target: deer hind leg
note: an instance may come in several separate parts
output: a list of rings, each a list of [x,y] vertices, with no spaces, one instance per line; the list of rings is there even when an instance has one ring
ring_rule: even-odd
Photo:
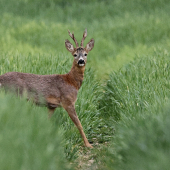
[[[52,96],[49,96],[46,98],[47,106],[49,110],[49,114],[48,115],[50,119],[53,114],[56,108],[60,106],[60,98],[55,98],[57,97],[50,95]]]
[[[48,108],[48,113],[49,111],[48,116],[50,119],[53,114],[55,110],[55,108]]]
[[[89,142],[88,141],[83,130],[83,128],[79,119],[78,118],[77,114],[76,113],[74,105],[70,105],[72,106],[65,106],[64,108],[68,113],[70,117],[78,129],[83,139],[85,146],[88,147],[93,148]]]

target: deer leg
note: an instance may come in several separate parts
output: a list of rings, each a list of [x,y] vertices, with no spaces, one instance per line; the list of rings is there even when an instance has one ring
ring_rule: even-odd
[[[67,106],[63,108],[68,112],[68,113],[70,117],[78,129],[83,139],[85,146],[88,147],[93,148],[89,142],[88,141],[83,130],[83,128],[81,124],[80,120],[79,120],[75,110],[75,107],[73,106]]]
[[[50,119],[53,114],[55,110],[55,108],[48,108],[48,113],[49,111],[48,116]]]

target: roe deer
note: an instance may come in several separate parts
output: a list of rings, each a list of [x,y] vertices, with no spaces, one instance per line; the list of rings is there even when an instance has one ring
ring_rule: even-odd
[[[35,103],[40,105],[43,104],[47,106],[49,110],[49,116],[50,118],[54,111],[57,107],[61,106],[65,109],[72,120],[77,127],[84,141],[86,147],[92,147],[88,141],[83,130],[83,128],[79,120],[75,110],[75,103],[77,98],[77,94],[82,84],[88,52],[92,50],[94,46],[94,39],[91,39],[89,43],[88,43],[84,49],[83,42],[87,35],[87,30],[84,31],[83,36],[80,47],[79,47],[78,43],[73,34],[68,30],[70,36],[74,41],[76,45],[76,49],[69,41],[70,40],[65,40],[65,45],[67,49],[74,57],[73,65],[70,72],[66,74],[60,75],[55,74],[53,75],[39,75],[26,73],[14,72],[9,72],[0,76],[0,86],[6,88],[4,89],[13,90],[21,96],[25,91],[29,100],[33,100]]]

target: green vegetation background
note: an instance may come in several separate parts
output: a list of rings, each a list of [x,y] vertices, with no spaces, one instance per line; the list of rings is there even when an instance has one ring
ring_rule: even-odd
[[[94,146],[93,151],[83,148],[82,140],[77,130],[63,109],[57,109],[52,119],[48,121],[46,108],[40,108],[15,97],[1,92],[0,97],[0,155],[1,159],[0,169],[78,169],[103,169],[155,169],[165,169],[170,166],[168,161],[170,140],[168,131],[170,122],[169,117],[169,69],[170,29],[170,0],[164,0],[104,0],[73,0],[69,1],[55,0],[17,0],[0,0],[0,74],[10,71],[28,72],[38,74],[63,74],[70,70],[73,58],[65,48],[64,39],[70,39],[67,30],[74,31],[76,37],[80,43],[85,27],[89,33],[84,43],[87,43],[91,38],[95,38],[95,46],[88,56],[88,62],[84,81],[77,100],[76,107],[77,112],[89,140]],[[94,164],[89,164],[89,159]]]

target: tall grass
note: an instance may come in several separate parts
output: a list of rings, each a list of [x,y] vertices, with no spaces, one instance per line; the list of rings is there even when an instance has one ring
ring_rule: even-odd
[[[168,97],[169,93],[169,76],[170,78],[169,70],[169,66],[170,62],[169,58],[169,54],[166,50],[162,50],[164,51],[160,53],[158,49],[153,56],[145,56],[141,58],[136,58],[135,60],[124,67],[117,72],[114,72],[111,74],[106,86],[104,89],[105,91],[103,97],[101,101],[101,106],[103,109],[105,116],[112,116],[116,120],[121,119],[121,116],[124,115],[132,117],[139,112],[146,110],[156,101],[162,96],[164,103]]]
[[[169,130],[170,122],[169,105],[169,101],[164,106],[162,103],[158,103],[149,108],[148,110],[137,114],[132,118],[123,119],[122,121],[119,121],[116,127],[116,133],[112,142],[111,143],[110,147],[102,153],[106,156],[101,160],[102,164],[100,169],[107,169],[109,170],[114,169],[119,170],[119,169],[123,170],[128,169],[137,169],[142,170],[144,169],[149,170],[153,169],[157,170],[162,169],[169,169],[170,163],[169,164],[170,148],[170,139]]]
[[[63,141],[64,139],[61,131],[57,125],[53,126],[49,119],[48,121],[46,110],[33,106],[25,100],[17,98],[12,95],[6,94],[1,91],[0,96],[0,149],[0,169],[31,169],[35,170],[46,169],[58,169],[62,170],[71,168],[67,162],[63,150]]]
[[[104,160],[107,169],[168,169],[169,165],[169,159],[168,161],[170,145],[169,146],[170,138],[168,130],[170,122],[169,115],[169,106],[165,107],[169,104],[170,93],[169,78],[170,78],[169,69],[170,62],[169,55],[166,50],[156,51],[154,56],[146,56],[142,58],[139,58],[124,67],[119,71],[110,75],[110,80],[108,80],[103,97],[101,101],[101,106],[103,106],[103,116],[107,118],[110,123],[114,124],[115,130],[115,135],[109,149],[104,153],[108,156]]]

